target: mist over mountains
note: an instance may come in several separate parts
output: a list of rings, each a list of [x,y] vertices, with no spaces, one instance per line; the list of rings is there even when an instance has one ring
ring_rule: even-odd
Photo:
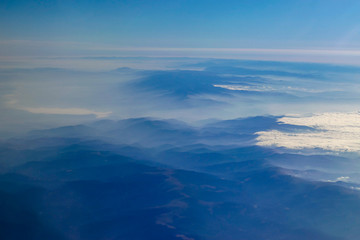
[[[288,63],[280,62],[187,58],[96,58],[80,58],[40,59],[37,67],[24,65],[20,68],[8,68],[0,69],[1,85],[1,125],[0,130],[4,138],[18,135],[30,130],[80,124],[102,118],[114,120],[132,118],[151,117],[163,119],[176,119],[193,123],[210,119],[230,119],[269,115],[308,114],[322,112],[350,112],[357,111],[360,102],[358,93],[359,89],[358,79],[360,72],[358,67],[308,63]],[[76,66],[86,65],[95,69],[90,71],[79,68],[58,68],[62,65],[69,62]],[[104,65],[114,67],[111,69],[103,68],[99,70],[95,68]],[[48,65],[58,67],[43,67],[45,59]]]
[[[281,126],[274,117],[259,117],[212,122],[201,127],[192,127],[180,121],[137,118],[118,121],[102,120],[87,124],[31,132],[27,137],[2,142],[0,155],[2,172],[0,176],[1,211],[1,239],[225,239],[355,239],[359,233],[357,212],[360,208],[360,194],[357,188],[359,180],[354,177],[354,159],[327,155],[284,153],[275,150],[254,145],[255,133],[261,130],[291,128],[291,125]]]
[[[359,240],[360,230],[360,0],[315,0],[257,0],[194,1],[174,0],[141,1],[61,0],[0,0],[0,240]]]
[[[94,66],[92,70],[51,67],[0,68],[1,101],[0,184],[0,239],[59,239],[63,240],[134,239],[231,240],[295,239],[355,240],[359,234],[360,182],[358,105],[359,101],[358,67],[323,64],[190,58],[89,57],[85,58],[63,58],[49,61],[50,65],[68,64]],[[111,69],[97,69],[109,65]]]

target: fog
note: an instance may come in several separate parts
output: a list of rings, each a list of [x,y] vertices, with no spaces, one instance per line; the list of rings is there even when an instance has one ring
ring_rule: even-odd
[[[350,112],[358,110],[360,84],[356,81],[360,75],[360,69],[356,67],[309,63],[301,63],[193,58],[88,57],[86,58],[46,58],[46,63],[43,58],[33,61],[15,61],[16,67],[9,63],[0,70],[1,84],[1,130],[3,138],[23,133],[29,130],[46,128],[92,121],[99,118],[122,119],[133,117],[150,117],[182,120],[195,125],[206,119],[227,119],[263,115],[272,115],[303,114],[329,112]]]
[[[37,59],[29,65],[20,61],[10,62],[0,70],[0,111],[0,200],[0,213],[4,223],[0,231],[0,237],[12,239],[102,239],[179,239],[294,239],[355,239],[359,234],[360,186],[359,139],[359,68],[324,64],[191,58],[171,58],[82,57]]]

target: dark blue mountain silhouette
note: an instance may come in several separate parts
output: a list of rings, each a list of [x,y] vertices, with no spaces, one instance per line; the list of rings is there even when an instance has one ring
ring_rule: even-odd
[[[281,127],[276,121],[276,117],[259,117],[226,121],[220,121],[201,127],[191,127],[181,122],[149,119],[129,119],[121,121],[101,121],[90,124],[34,132],[25,138],[9,141],[3,144],[0,154],[2,163],[10,161],[15,162],[0,174],[0,239],[7,239],[165,239],[217,239],[292,240],[309,239],[332,240],[338,239],[355,240],[360,233],[360,193],[347,184],[303,179],[288,173],[294,168],[301,173],[301,158],[308,164],[319,159],[322,165],[327,159],[336,170],[338,157],[313,155],[285,154],[249,144],[215,144],[217,138],[219,143],[223,143],[222,138],[244,139],[244,135],[252,138],[256,131]],[[212,139],[212,144],[201,143],[208,138]],[[156,143],[147,143],[153,138]]]

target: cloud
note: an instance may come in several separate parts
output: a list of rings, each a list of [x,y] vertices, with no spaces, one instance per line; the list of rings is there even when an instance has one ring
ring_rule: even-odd
[[[270,146],[283,147],[291,149],[296,149],[319,148],[326,150],[344,152],[348,151],[351,152],[360,152],[360,112],[352,112],[350,113],[326,113],[305,117],[299,117],[291,116],[281,118],[277,121],[282,124],[286,124],[302,126],[307,126],[312,128],[315,130],[308,130],[304,132],[286,132],[274,130],[257,132],[258,135],[257,140],[257,145],[264,146]]]
[[[79,108],[23,108],[21,109],[32,113],[43,114],[54,114],[73,115],[95,115],[97,119],[98,118],[105,118],[109,116],[112,112],[99,112],[87,109]]]
[[[274,88],[264,86],[254,87],[256,86],[251,86],[233,85],[223,85],[215,84],[214,87],[222,88],[235,91],[255,91],[259,92],[266,91],[272,91],[273,89]]]
[[[17,56],[31,56],[27,61],[33,61],[35,56],[77,56],[89,57],[96,56],[115,56],[114,55],[125,57],[136,57],[140,56],[151,57],[199,57],[204,58],[245,59],[263,60],[309,62],[339,63],[343,64],[360,65],[360,51],[355,49],[287,49],[265,48],[196,48],[136,47],[124,47],[117,45],[103,44],[88,42],[60,41],[42,41],[20,40],[1,40],[0,47],[2,54],[6,58]]]
[[[339,182],[339,181],[343,182],[347,182],[351,179],[350,178],[349,176],[343,176],[339,177],[334,180],[327,180],[327,182]]]
[[[283,117],[278,121],[286,124],[299,125],[305,125],[311,127],[315,127],[322,130],[336,130],[347,131],[354,132],[352,131],[360,132],[360,112],[353,112],[349,113],[328,113],[316,114],[311,116],[303,117],[298,117],[294,116],[290,117]]]

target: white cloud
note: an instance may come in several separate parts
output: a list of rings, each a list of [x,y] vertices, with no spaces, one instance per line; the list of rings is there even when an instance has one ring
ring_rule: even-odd
[[[342,176],[340,177],[339,177],[334,180],[328,180],[325,182],[340,182],[338,181],[345,182],[349,182],[350,178],[349,176]]]
[[[278,122],[286,124],[312,127],[315,130],[308,130],[301,132],[286,132],[274,130],[258,132],[257,144],[261,146],[270,146],[283,147],[293,149],[320,148],[325,150],[345,152],[345,151],[356,152],[360,151],[360,112],[353,112],[351,113],[328,113],[318,114],[307,117],[284,117],[279,119]]]
[[[324,130],[349,131],[354,132],[352,131],[360,132],[360,112],[353,112],[351,113],[326,113],[318,114],[306,117],[284,117],[280,119],[279,118],[279,122],[287,124],[296,125],[303,125],[320,129]]]
[[[235,85],[216,84],[212,85],[215,87],[222,88],[235,91],[247,91],[266,92],[272,91],[287,92],[296,92],[315,93],[319,93],[324,92],[323,90],[319,90],[303,88],[289,86],[275,87],[264,85],[253,86]],[[336,89],[329,89],[332,91],[338,90]]]
[[[269,87],[255,87],[251,86],[233,85],[212,85],[215,87],[222,88],[230,90],[245,91],[269,91],[273,89]]]

